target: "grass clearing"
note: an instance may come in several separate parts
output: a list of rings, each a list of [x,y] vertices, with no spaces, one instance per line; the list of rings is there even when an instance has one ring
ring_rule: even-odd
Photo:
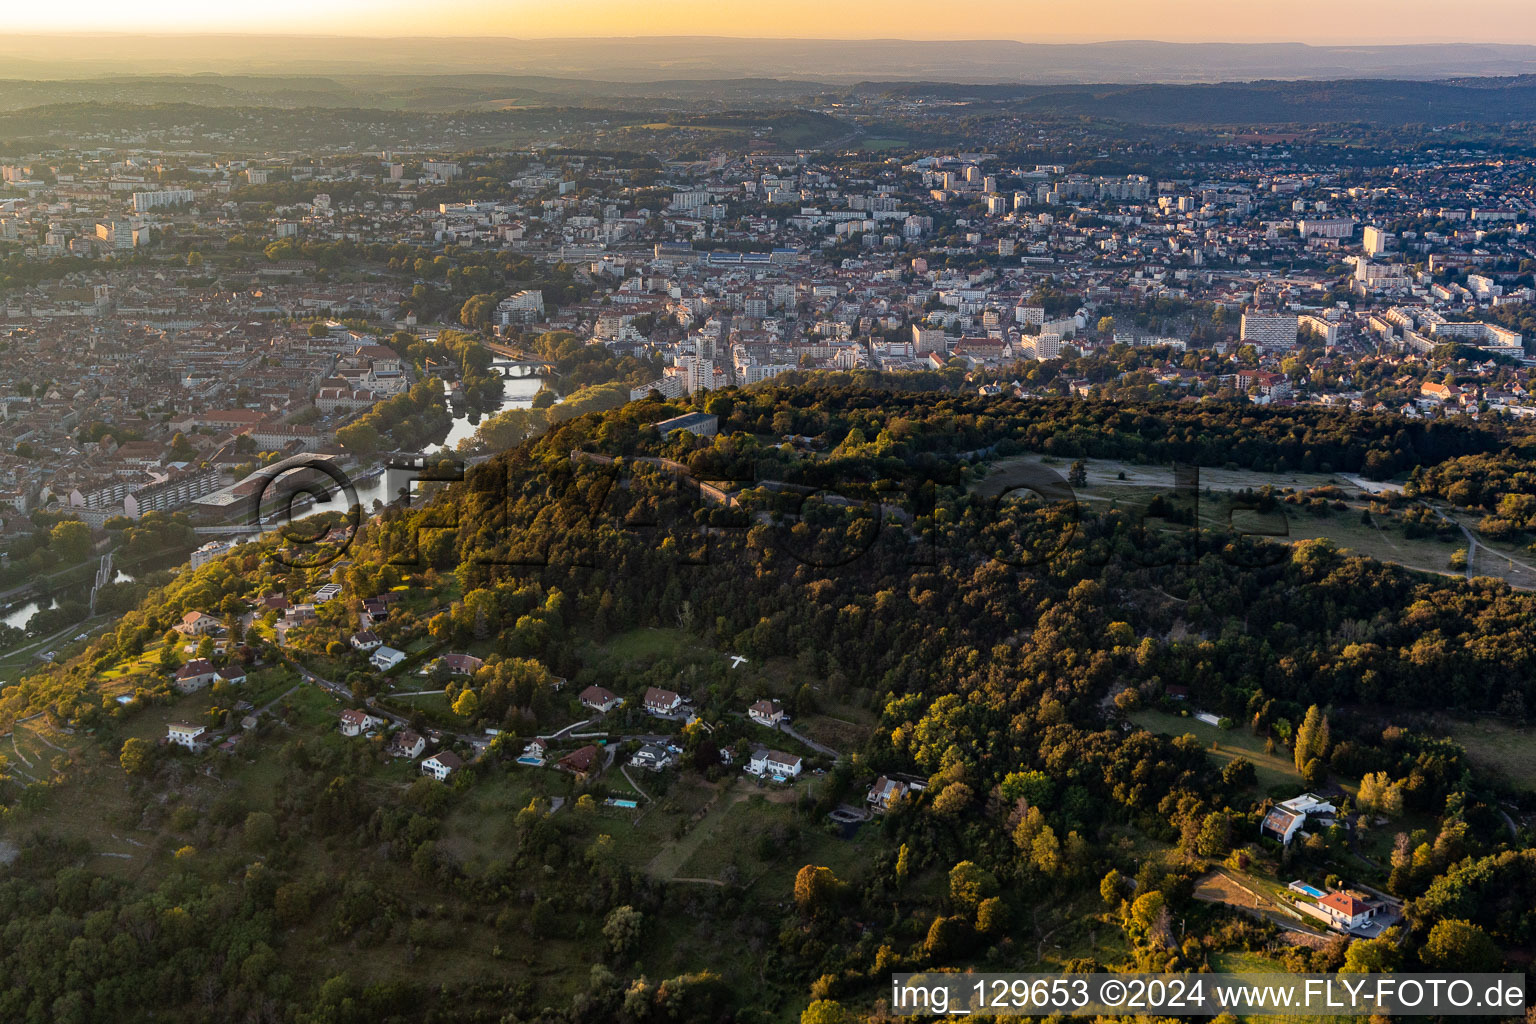
[[[1284,966],[1279,962],[1262,954],[1242,951],[1213,953],[1210,958],[1212,969],[1219,973],[1240,974],[1287,974]],[[1360,1018],[1322,1015],[1252,1015],[1244,1014],[1236,1017],[1245,1024],[1262,1024],[1280,1022],[1287,1024],[1340,1024]]]
[[[667,628],[641,628],[619,634],[603,645],[603,650],[613,657],[625,660],[649,659],[694,646],[678,630]]]
[[[1038,479],[1043,469],[1059,475],[1064,483],[1073,461],[1083,461],[1087,474],[1087,486],[1073,489],[1080,495],[1088,498],[1113,496],[1117,489],[1132,488],[1174,490],[1174,467],[1094,458],[1076,459],[1035,454],[1024,454],[989,462],[989,472],[972,489],[985,496],[995,496],[1009,487],[1022,485]],[[1359,488],[1342,474],[1291,472],[1270,473],[1252,470],[1199,467],[1198,488],[1222,492],[1233,492],[1270,486],[1278,490],[1288,488],[1303,490],[1332,485],[1355,490]]]
[[[1370,503],[1358,497],[1368,489],[1383,486],[1343,474],[1298,472],[1269,473],[1252,470],[1199,467],[1196,512],[1201,529],[1244,532],[1288,544],[1315,539],[1329,539],[1343,551],[1417,571],[1450,576],[1465,575],[1449,568],[1450,554],[1467,543],[1459,531],[1445,539],[1432,536],[1408,539],[1398,518],[1361,522],[1360,514]],[[1073,497],[1089,508],[1115,508],[1134,515],[1145,511],[1159,493],[1183,507],[1190,499],[1177,493],[1173,467],[1100,459],[1083,459],[1088,483],[1071,491]],[[988,474],[971,488],[979,495],[993,498],[1012,488],[1024,488],[1058,476],[1063,485],[1074,459],[1027,453],[990,462]],[[1329,486],[1343,490],[1348,508],[1316,516],[1300,506],[1281,503],[1274,512],[1261,514],[1236,505],[1233,494],[1265,487],[1300,492]],[[1517,545],[1493,547],[1479,540],[1473,559],[1472,573],[1502,578],[1517,588],[1536,589],[1536,567]],[[1188,529],[1168,524],[1167,529]]]
[[[1127,716],[1134,723],[1152,732],[1174,736],[1193,734],[1214,760],[1218,770],[1241,755],[1255,765],[1259,791],[1265,791],[1276,786],[1296,786],[1299,792],[1305,788],[1291,758],[1279,747],[1276,753],[1265,752],[1265,741],[1243,728],[1223,729],[1198,720],[1154,709],[1141,709]]]
[[[1474,763],[1498,776],[1510,784],[1529,791],[1536,791],[1536,757],[1532,753],[1532,745],[1536,740],[1536,731],[1492,719],[1480,719],[1475,721],[1450,723],[1448,729],[1450,736],[1466,750],[1469,757]]]

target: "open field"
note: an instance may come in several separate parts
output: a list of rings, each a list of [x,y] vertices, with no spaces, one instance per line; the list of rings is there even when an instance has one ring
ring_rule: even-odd
[[[650,658],[696,647],[676,629],[642,628],[616,635],[603,646],[605,652],[614,657],[627,660]]]
[[[721,880],[718,872],[693,863],[700,852],[717,850],[723,845],[734,848],[740,837],[728,832],[722,833],[722,824],[738,804],[748,799],[746,791],[733,782],[728,788],[713,797],[703,817],[692,824],[688,832],[676,841],[662,848],[647,866],[647,871],[657,878],[668,880],[682,876],[691,877],[703,877]],[[730,835],[729,841],[723,844],[720,840]]]
[[[1127,716],[1134,723],[1152,732],[1175,736],[1193,734],[1212,758],[1218,771],[1231,761],[1241,756],[1254,763],[1260,792],[1278,787],[1302,787],[1302,780],[1286,750],[1278,747],[1276,753],[1266,753],[1264,740],[1254,736],[1251,731],[1240,726],[1227,730],[1197,720],[1154,709],[1141,709]]]
[[[880,152],[908,148],[911,144],[907,139],[873,136],[859,139],[858,144],[860,148],[871,151]]]
[[[1536,791],[1536,732],[1492,719],[1484,719],[1472,722],[1450,722],[1447,727],[1451,738],[1464,747],[1473,763],[1497,775],[1510,784],[1528,790]]]
[[[1284,966],[1278,961],[1259,953],[1237,951],[1212,954],[1210,959],[1213,970],[1220,973],[1241,974],[1286,974]],[[1239,1015],[1237,1019],[1247,1024],[1343,1024],[1360,1018],[1322,1015]]]
[[[868,710],[859,708],[840,707],[835,709],[838,714],[816,713],[792,722],[793,727],[815,741],[842,753],[862,749],[876,726],[876,716]]]
[[[1459,529],[1445,540],[1435,536],[1408,539],[1397,520],[1362,522],[1361,514],[1371,502],[1360,495],[1394,487],[1341,474],[1289,472],[1279,473],[1200,467],[1194,495],[1177,491],[1173,467],[1084,458],[1088,482],[1070,493],[1087,508],[1114,508],[1133,514],[1144,513],[1159,493],[1183,508],[1193,499],[1201,529],[1241,531],[1284,543],[1323,538],[1333,541],[1341,550],[1418,571],[1448,576],[1487,575],[1506,580],[1513,587],[1536,590],[1536,561],[1519,543],[1491,545],[1478,537],[1474,547]],[[1040,481],[1042,473],[1053,474],[1064,483],[1073,460],[1030,454],[992,461],[988,474],[972,488],[980,495],[991,497]],[[1299,492],[1325,487],[1338,487],[1345,495],[1346,508],[1318,516],[1297,505],[1280,503],[1275,511],[1261,514],[1239,505],[1232,497],[1238,492],[1266,487]],[[1452,570],[1449,559],[1456,549],[1472,547],[1470,572]],[[1449,514],[1452,522],[1475,533],[1476,517],[1463,513]]]
[[[1303,490],[1330,485],[1356,487],[1343,474],[1288,472],[1272,473],[1250,470],[1201,467],[1198,472],[1198,488],[1232,492],[1267,486]],[[1108,496],[1116,488],[1159,488],[1170,491],[1174,488],[1173,467],[1090,458],[1082,460],[1087,472],[1087,486],[1076,489],[1080,496],[1090,498]],[[1008,487],[1017,486],[1035,478],[1042,468],[1060,475],[1064,482],[1073,460],[1035,454],[1024,454],[988,462],[989,471],[974,489],[985,496],[995,496]]]

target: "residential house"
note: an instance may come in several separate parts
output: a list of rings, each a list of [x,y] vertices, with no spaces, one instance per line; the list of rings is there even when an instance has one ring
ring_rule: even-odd
[[[653,714],[662,715],[675,713],[681,706],[683,702],[679,694],[671,691],[655,687],[649,687],[644,696],[643,703],[645,710]]]
[[[596,772],[603,763],[602,749],[592,743],[569,753],[557,762],[559,768],[572,773],[579,781],[583,781]]]
[[[482,667],[484,663],[482,659],[463,653],[449,653],[441,656],[438,661],[441,665],[445,666],[450,674],[456,676],[471,676]]]
[[[1266,815],[1261,824],[1261,835],[1275,839],[1288,846],[1296,834],[1306,822],[1309,815],[1332,815],[1337,810],[1332,804],[1314,794],[1309,793],[1275,804]]]
[[[397,733],[387,748],[387,752],[392,756],[402,758],[413,759],[421,755],[425,751],[426,741],[422,736],[410,729],[405,729]]]
[[[283,611],[283,619],[285,623],[299,625],[315,621],[317,617],[314,604],[309,603],[291,605]]]
[[[208,731],[204,726],[180,722],[173,722],[168,724],[167,743],[175,745],[180,745],[190,750],[199,752],[206,747],[208,739]]]
[[[223,629],[222,623],[214,617],[200,611],[192,611],[186,613],[180,622],[173,627],[178,632],[186,636],[199,636],[211,635]]]
[[[392,647],[382,645],[373,650],[370,656],[370,664],[380,671],[389,671],[403,662],[406,658],[405,653]]]
[[[464,766],[461,758],[451,751],[442,751],[421,762],[421,773],[432,777],[438,781],[445,781],[455,771]]]
[[[545,740],[536,737],[527,743],[518,759],[520,763],[541,766],[545,763],[545,757],[547,749],[547,744]]]
[[[877,779],[867,795],[866,802],[876,810],[881,812],[888,811],[894,803],[906,797],[911,788],[907,783],[881,776]]]
[[[802,758],[796,755],[760,748],[753,752],[746,770],[754,775],[786,778],[798,776],[802,768]]]
[[[388,723],[385,719],[362,710],[349,709],[341,712],[339,728],[342,736],[353,737],[362,735],[371,730],[382,727]]]
[[[363,630],[353,634],[349,640],[351,647],[356,651],[370,652],[382,646],[382,641],[372,630]]]
[[[600,686],[592,685],[583,690],[579,697],[580,703],[584,706],[602,713],[606,713],[621,703],[620,698],[607,689]]]
[[[175,673],[174,685],[179,692],[185,694],[194,692],[210,685],[217,676],[215,668],[207,659],[197,658],[186,663]]]
[[[751,705],[748,710],[749,717],[758,724],[771,728],[777,728],[785,716],[780,705],[774,701],[763,699]]]
[[[234,663],[217,669],[216,674],[218,681],[231,685],[240,685],[247,681],[247,676],[243,668]]]
[[[368,598],[363,601],[363,611],[370,623],[384,622],[389,616],[389,602],[384,595],[379,597]]]
[[[630,761],[631,766],[646,768],[658,771],[672,764],[675,759],[673,754],[666,746],[659,744],[645,744],[632,757]]]
[[[1342,931],[1348,932],[1367,924],[1375,915],[1378,909],[1376,905],[1360,898],[1353,892],[1335,891],[1317,901],[1316,905],[1326,916],[1331,925]]]

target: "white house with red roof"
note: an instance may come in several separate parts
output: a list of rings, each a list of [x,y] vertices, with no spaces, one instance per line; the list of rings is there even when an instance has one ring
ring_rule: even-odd
[[[1316,905],[1328,918],[1333,926],[1343,931],[1351,931],[1368,923],[1375,915],[1377,909],[1376,905],[1361,899],[1353,892],[1335,891],[1318,900]]]
[[[223,629],[222,623],[217,619],[201,611],[191,611],[184,614],[180,622],[173,627],[176,631],[188,636],[198,636],[209,635]]]

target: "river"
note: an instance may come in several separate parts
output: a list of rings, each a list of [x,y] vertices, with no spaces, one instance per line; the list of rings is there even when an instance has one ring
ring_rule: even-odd
[[[399,494],[400,488],[409,487],[415,474],[402,470],[390,470],[354,484],[359,503],[367,514],[373,511],[373,501],[386,502]],[[507,381],[501,395],[501,410],[533,407],[533,396],[538,395],[542,382],[535,378],[514,378]],[[472,423],[466,409],[454,417],[447,438],[427,449],[429,454],[453,450],[462,441],[475,435],[476,424],[496,413],[487,413]],[[0,613],[0,622],[24,630],[29,619],[40,611],[54,607],[58,603],[51,597],[45,600],[30,600]],[[296,516],[295,519],[335,510],[336,506],[328,502],[317,502]],[[128,583],[135,579],[119,569],[112,583]]]
[[[411,472],[391,470],[354,482],[356,498],[365,512],[371,512],[375,501],[386,502],[397,497],[401,489],[409,486],[415,475]],[[531,408],[535,396],[543,385],[537,378],[514,378],[505,380],[502,399],[497,411],[519,408]],[[495,413],[484,414],[473,423],[467,410],[455,415],[448,433],[442,442],[425,449],[428,454],[453,450],[460,441],[473,436],[479,423]],[[335,504],[318,502],[294,518],[299,518],[336,510]]]
[[[47,598],[31,600],[0,613],[0,623],[17,628],[25,628],[28,621],[37,612],[54,608],[58,603],[53,596]],[[132,582],[135,577],[118,569],[113,579],[114,583]],[[79,593],[88,593],[88,589]]]
[[[397,496],[401,488],[409,487],[414,474],[408,471],[386,471],[354,484],[358,502],[366,512],[371,512],[375,501],[387,501]],[[515,378],[505,380],[503,395],[498,411],[516,408],[530,408],[543,383],[538,378]],[[427,449],[428,453],[452,451],[460,441],[472,436],[482,419],[494,414],[485,414],[473,423],[467,410],[454,416],[449,432],[442,442]],[[34,613],[57,606],[55,600],[49,597],[41,600],[31,600],[0,613],[0,622],[23,629]],[[335,510],[334,504],[318,502],[294,518]],[[131,582],[133,577],[119,570],[113,582]]]
[[[516,408],[531,408],[534,398],[542,387],[542,381],[537,378],[509,378],[504,380],[504,388],[498,412]],[[473,436],[479,423],[495,413],[485,414],[481,420],[471,423],[467,411],[455,416],[447,436],[440,444],[428,447],[427,453],[453,450],[460,441]]]

